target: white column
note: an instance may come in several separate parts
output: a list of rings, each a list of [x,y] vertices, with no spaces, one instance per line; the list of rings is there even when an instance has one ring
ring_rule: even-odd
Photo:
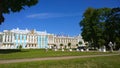
[[[28,35],[28,44],[30,41],[30,35]]]
[[[7,42],[7,35],[5,35],[5,42]]]
[[[30,36],[30,42],[32,42],[32,36]]]
[[[45,35],[43,35],[43,45],[45,48]]]
[[[34,40],[34,35],[33,38],[33,43],[35,43]]]
[[[37,39],[38,41],[38,36],[36,36],[36,41],[35,39],[36,43],[38,42]]]
[[[31,43],[31,34],[29,38],[30,40],[29,42]]]
[[[61,37],[60,39],[60,45],[61,43]]]
[[[30,36],[28,34],[28,42],[30,42]]]
[[[29,42],[31,42],[31,36],[29,36]]]
[[[3,34],[3,42],[5,42],[5,34]]]
[[[31,42],[32,44],[32,40],[33,36],[31,36]]]
[[[8,39],[10,40],[7,42],[11,42],[11,36],[10,34]]]
[[[52,43],[54,43],[54,36],[53,39]]]
[[[33,42],[33,35],[31,41],[32,39],[32,44]]]
[[[37,39],[35,35],[34,37],[34,43],[35,41],[35,44]]]
[[[13,37],[11,33],[11,35],[11,41],[12,43],[12,39]]]
[[[10,41],[9,36],[9,34],[7,39],[8,39],[7,43],[8,42]]]
[[[33,36],[31,36],[31,42],[32,44],[32,40]]]
[[[10,36],[10,42],[12,42],[12,33]]]
[[[14,34],[12,34],[12,42],[14,42]]]
[[[11,43],[12,41],[12,33],[11,35]]]
[[[36,41],[36,36],[34,36],[34,43],[36,43],[36,42],[35,39]]]
[[[41,41],[40,45],[42,49],[43,46],[42,43],[43,39],[42,41],[42,34],[40,37],[40,43]]]
[[[28,35],[28,44],[30,41],[30,35]]]
[[[46,48],[46,38],[44,34],[44,45]],[[53,42],[54,44],[54,39]]]
[[[26,33],[26,43],[28,39],[28,35]]]
[[[26,40],[28,43],[28,35],[25,36],[27,37]]]
[[[31,40],[33,44],[33,35],[31,39]]]
[[[8,36],[6,34],[6,41],[4,42],[7,42],[8,38],[7,40]]]
[[[33,36],[31,36],[31,44],[33,41],[32,42]]]
[[[5,43],[7,40],[7,35],[5,33]]]

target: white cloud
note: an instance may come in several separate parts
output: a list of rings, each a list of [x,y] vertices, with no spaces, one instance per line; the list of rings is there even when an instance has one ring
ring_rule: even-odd
[[[30,18],[37,18],[42,19],[53,18],[60,17],[64,17],[77,16],[81,16],[81,14],[79,13],[37,13],[35,14],[28,15],[25,17]]]

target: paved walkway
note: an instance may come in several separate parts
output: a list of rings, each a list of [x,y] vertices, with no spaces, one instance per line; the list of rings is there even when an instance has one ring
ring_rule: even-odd
[[[40,58],[31,58],[23,59],[19,59],[5,60],[0,60],[0,64],[11,63],[24,62],[38,61],[49,60],[57,60],[70,59],[79,58],[83,58],[94,57],[107,56],[120,55],[118,54],[106,54],[104,55],[93,55],[79,56],[70,56],[58,57],[54,57]]]

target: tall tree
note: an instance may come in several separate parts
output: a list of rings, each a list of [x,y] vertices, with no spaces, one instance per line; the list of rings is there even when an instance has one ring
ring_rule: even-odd
[[[117,49],[118,48],[120,47],[120,7],[116,8],[102,8],[96,9],[92,8],[88,8],[83,15],[83,18],[80,23],[80,26],[82,26],[82,35],[84,40],[89,42],[92,43],[96,48],[96,46],[98,47],[102,45],[106,44],[107,47],[108,45],[108,44],[110,41],[117,45]]]
[[[3,14],[9,14],[11,12],[18,12],[23,9],[24,9],[25,5],[26,6],[30,7],[38,3],[38,0],[0,0],[0,23],[1,25],[3,21],[4,23],[4,18]]]
[[[92,8],[88,8],[83,15],[83,18],[81,22],[80,21],[80,26],[82,26],[82,35],[84,40],[89,42],[90,45],[90,43],[95,47],[99,47],[98,42],[98,40],[103,39],[104,35],[103,37],[104,28],[105,30],[104,25],[104,23],[106,19],[105,15],[106,15],[109,10],[109,8],[96,9]],[[104,11],[105,10],[107,11]]]
[[[91,17],[92,16],[95,9],[91,8],[88,8],[83,15],[83,18],[81,22],[80,21],[80,26],[82,26],[82,36],[85,41],[92,41],[91,32],[92,34],[91,30],[92,32],[91,28],[90,24],[91,25],[89,22]]]
[[[99,8],[98,11],[98,15],[99,13],[98,18],[99,22],[98,20],[98,26],[100,30],[99,33],[100,31],[100,35],[96,38],[98,38],[98,41],[97,42],[99,47],[103,46],[104,45],[106,41],[105,37],[107,37],[107,35],[105,33],[106,26],[105,28],[106,21],[108,18],[109,13],[110,15],[111,9],[112,8]]]
[[[117,43],[118,46],[119,44],[118,49],[120,46],[120,7],[116,8],[113,8],[109,14],[107,20],[106,18],[105,29],[106,27],[105,32],[106,37],[105,37],[107,41],[108,44],[110,41]]]
[[[97,29],[96,31],[97,27],[96,24],[97,26],[97,20],[98,22],[97,17],[97,11],[96,13],[97,10],[93,8],[88,8],[83,15],[83,19],[80,23],[80,26],[84,27],[82,29],[82,35],[84,40],[90,42],[90,43],[94,43],[95,45],[96,39],[96,35],[97,31],[96,33]]]

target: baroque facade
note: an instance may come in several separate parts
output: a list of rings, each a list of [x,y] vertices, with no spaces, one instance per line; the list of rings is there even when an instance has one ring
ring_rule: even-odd
[[[27,30],[29,29],[24,30],[20,30],[18,27],[17,29],[7,30],[2,31],[4,32],[0,32],[0,49],[14,49],[19,48],[17,47],[21,45],[22,47],[22,48],[26,49],[33,48],[50,48],[55,45],[57,45],[58,48],[60,48],[60,44],[67,45],[69,43],[71,43],[73,48],[74,48],[76,44],[78,44],[79,41],[82,41],[83,42],[83,46],[84,46],[84,42],[81,37],[81,36],[72,37],[66,36],[59,36],[52,34],[50,34],[45,31]]]

